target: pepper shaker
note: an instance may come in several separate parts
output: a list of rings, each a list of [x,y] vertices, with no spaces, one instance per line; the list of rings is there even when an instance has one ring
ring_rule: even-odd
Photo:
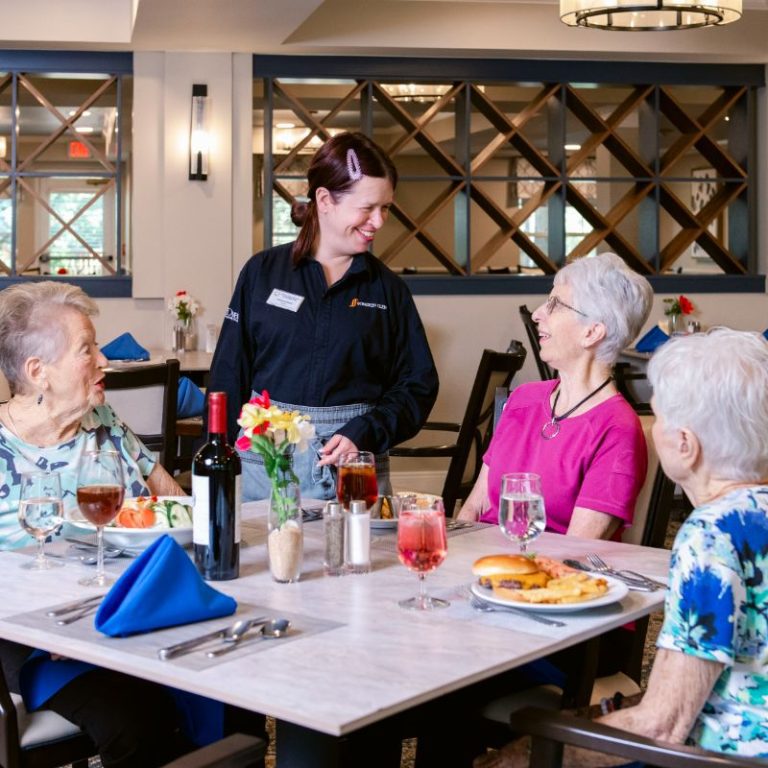
[[[357,574],[364,574],[370,572],[371,568],[370,555],[370,513],[367,508],[364,500],[351,500],[349,510],[346,514],[346,562],[348,571]]]
[[[324,546],[324,568],[326,575],[335,576],[343,575],[345,563],[344,536],[345,521],[342,507],[338,502],[329,501],[323,510]]]

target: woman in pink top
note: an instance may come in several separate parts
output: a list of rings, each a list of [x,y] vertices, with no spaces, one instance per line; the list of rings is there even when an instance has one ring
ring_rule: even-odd
[[[542,359],[559,371],[559,380],[523,384],[511,395],[486,454],[478,480],[458,515],[462,519],[497,522],[501,476],[508,472],[530,471],[541,475],[548,530],[591,538],[609,538],[631,523],[636,499],[646,475],[646,449],[641,425],[633,409],[618,392],[610,374],[621,350],[637,336],[649,314],[653,292],[647,280],[630,269],[618,256],[608,253],[576,260],[559,271],[548,299],[532,315],[538,327]]]

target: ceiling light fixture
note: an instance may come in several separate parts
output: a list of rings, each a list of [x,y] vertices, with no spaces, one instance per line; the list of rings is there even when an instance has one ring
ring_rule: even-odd
[[[431,103],[436,101],[448,92],[451,86],[446,84],[420,84],[412,83],[386,84],[382,83],[381,86],[395,101],[407,103]]]
[[[727,24],[739,19],[742,14],[742,0],[659,0],[655,2],[639,0],[560,0],[560,18],[566,25],[618,31],[657,31],[676,30]]]

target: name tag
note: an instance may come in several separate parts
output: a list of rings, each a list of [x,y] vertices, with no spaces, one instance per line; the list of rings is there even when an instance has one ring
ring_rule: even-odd
[[[274,288],[267,300],[267,304],[294,312],[297,312],[304,300],[304,297]]]

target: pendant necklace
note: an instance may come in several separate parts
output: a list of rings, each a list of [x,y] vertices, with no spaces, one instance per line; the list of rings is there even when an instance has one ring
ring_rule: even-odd
[[[574,406],[565,413],[559,416],[555,416],[555,410],[561,393],[559,387],[551,407],[550,420],[545,423],[541,430],[541,436],[547,440],[551,440],[559,434],[560,428],[560,422],[565,419],[573,413],[586,402],[608,385],[613,380],[611,375],[607,379]]]

